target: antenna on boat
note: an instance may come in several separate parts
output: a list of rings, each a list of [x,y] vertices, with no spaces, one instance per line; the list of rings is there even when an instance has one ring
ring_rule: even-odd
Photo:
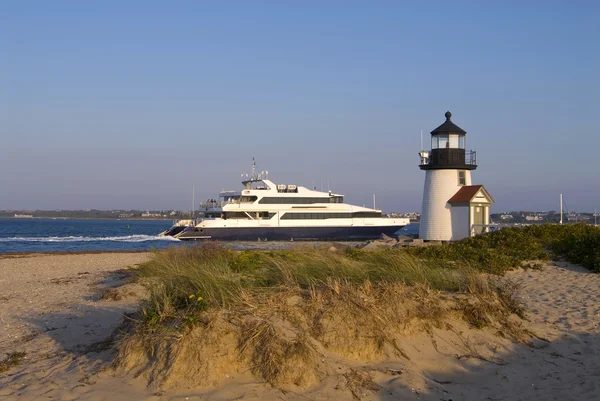
[[[193,184],[192,205],[191,219],[193,220],[194,219],[195,203],[195,184]]]
[[[420,133],[421,135],[421,151],[425,150],[424,149],[423,144],[423,131],[422,129]]]
[[[376,196],[377,195],[373,194],[373,209],[376,210],[377,210],[376,207]]]

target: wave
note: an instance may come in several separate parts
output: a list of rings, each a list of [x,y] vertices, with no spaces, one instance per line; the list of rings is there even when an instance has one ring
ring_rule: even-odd
[[[178,239],[167,236],[143,235],[132,235],[128,236],[98,237],[72,236],[60,237],[53,236],[47,237],[14,237],[0,238],[0,242],[87,242],[100,241],[123,242],[136,242],[159,241],[179,241]]]

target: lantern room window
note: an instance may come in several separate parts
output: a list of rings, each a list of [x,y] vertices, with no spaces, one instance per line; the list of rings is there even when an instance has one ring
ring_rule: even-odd
[[[448,135],[446,134],[441,134],[443,135],[438,135],[439,144],[438,145],[440,149],[444,149],[449,147],[449,142]]]
[[[449,147],[455,149],[459,147],[459,135],[455,134],[450,134],[449,137]]]
[[[460,137],[459,135],[459,143],[458,147],[461,149],[465,149],[465,136],[461,135]]]

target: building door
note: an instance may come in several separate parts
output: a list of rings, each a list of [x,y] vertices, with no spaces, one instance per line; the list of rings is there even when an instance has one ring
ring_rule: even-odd
[[[474,217],[473,223],[474,225],[474,231],[473,229],[474,234],[480,234],[485,231],[483,225],[485,221],[484,217],[485,209],[485,208],[481,206],[475,206],[473,215]]]

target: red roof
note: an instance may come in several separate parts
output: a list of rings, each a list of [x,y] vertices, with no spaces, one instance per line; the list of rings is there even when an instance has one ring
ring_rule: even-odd
[[[476,194],[483,186],[481,185],[473,185],[469,186],[463,186],[453,197],[448,200],[448,203],[461,203],[470,202]]]

